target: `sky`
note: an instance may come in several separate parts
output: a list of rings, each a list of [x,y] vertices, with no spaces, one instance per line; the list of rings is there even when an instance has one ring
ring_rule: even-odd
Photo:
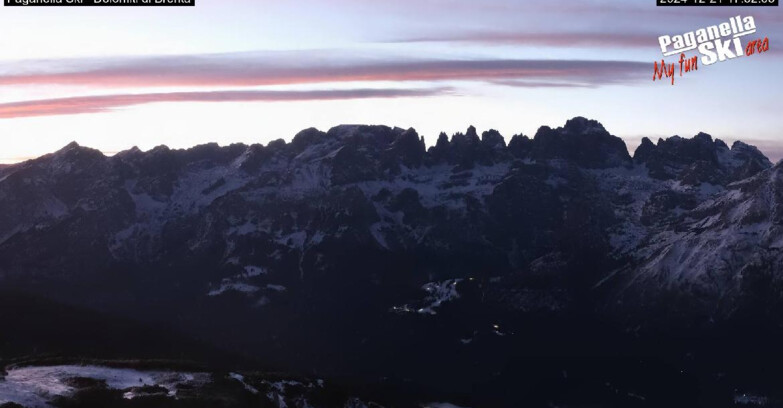
[[[52,152],[73,141],[110,154],[136,146],[145,151],[161,144],[178,149],[204,143],[264,143],[281,138],[289,141],[298,131],[312,126],[324,130],[340,124],[380,124],[415,129],[432,145],[441,131],[452,134],[473,125],[480,130],[497,129],[508,139],[518,133],[532,137],[541,125],[559,127],[575,115],[599,120],[610,133],[623,138],[632,151],[643,137],[693,136],[702,130],[729,143],[739,139],[757,146],[775,161],[783,157],[783,119],[778,101],[783,91],[782,71],[783,13],[779,7],[656,7],[653,0],[480,0],[197,0],[196,7],[0,7],[0,163],[13,163]],[[742,40],[769,37],[769,51],[713,64],[668,81],[653,81],[653,62],[663,59],[657,36],[679,34],[722,23],[735,15],[754,16],[758,32]],[[665,57],[667,63],[677,62],[677,57]]]

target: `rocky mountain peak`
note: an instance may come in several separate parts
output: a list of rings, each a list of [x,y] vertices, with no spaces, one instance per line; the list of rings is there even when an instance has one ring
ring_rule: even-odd
[[[652,177],[665,180],[670,179],[678,179],[690,184],[696,184],[704,182],[721,185],[752,176],[762,170],[771,166],[769,160],[754,147],[742,143],[733,145],[731,149],[720,139],[713,139],[711,135],[701,132],[691,138],[676,136],[658,140],[657,144],[653,144],[648,138],[643,138],[641,143],[634,153],[634,163],[646,165]]]
[[[106,158],[99,150],[81,146],[75,141],[70,143],[54,153],[35,159],[30,163],[36,166],[41,166],[47,169],[53,174],[66,174],[72,172],[78,172],[85,171],[98,164],[103,163]]]
[[[567,131],[576,134],[580,134],[592,132],[607,132],[601,123],[595,120],[588,119],[583,117],[574,117],[574,118],[567,120],[565,126],[562,128]]]
[[[376,145],[387,145],[395,140],[397,136],[406,130],[396,127],[394,128],[382,125],[339,125],[328,130],[326,135],[341,141],[357,143],[364,143]]]
[[[731,147],[731,152],[736,158],[747,161],[755,161],[767,167],[771,166],[772,164],[768,158],[756,147],[745,143],[741,141],[735,141]]]
[[[398,159],[404,164],[410,167],[413,167],[421,165],[424,159],[426,152],[426,148],[424,138],[419,136],[415,129],[409,127],[409,129],[400,134],[392,143],[391,150]]]
[[[62,148],[53,153],[52,156],[57,157],[65,157],[67,156],[74,157],[78,155],[91,154],[98,154],[102,155],[102,153],[98,150],[87,147],[84,147],[78,144],[76,141],[72,141]]]
[[[80,148],[80,145],[75,141],[73,141],[69,143],[61,149],[58,151],[66,151]]]
[[[470,125],[467,130],[465,136],[466,136],[468,140],[474,140],[478,139],[478,136],[476,128],[474,126]]]
[[[708,144],[715,143],[717,147],[721,145],[717,142],[717,140],[714,142],[712,136],[708,134],[703,132],[699,132],[698,134],[693,137],[694,140],[705,145],[710,145]],[[725,142],[723,145],[725,146]]]
[[[132,146],[130,149],[124,150],[117,153],[112,157],[118,158],[123,157],[135,157],[143,154],[143,151],[137,146]]]
[[[493,149],[502,149],[506,148],[506,143],[503,137],[498,131],[494,129],[490,129],[490,130],[483,132],[481,138],[481,143],[488,148]]]
[[[294,136],[291,142],[292,147],[298,152],[300,152],[310,145],[324,142],[327,138],[327,134],[315,128],[312,127],[301,131]]]
[[[599,122],[581,117],[576,117],[566,122],[564,127],[553,129],[546,126],[540,127],[533,139],[532,154],[534,158],[539,160],[558,159],[568,160],[587,168],[605,168],[630,165],[632,161],[624,141],[618,137],[609,134]]]

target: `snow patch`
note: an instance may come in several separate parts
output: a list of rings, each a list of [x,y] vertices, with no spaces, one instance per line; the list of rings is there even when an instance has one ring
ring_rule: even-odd
[[[205,384],[209,381],[209,375],[204,373],[184,373],[160,371],[141,371],[133,369],[112,368],[96,366],[84,366],[65,365],[61,366],[37,367],[24,367],[10,369],[4,379],[0,381],[0,404],[14,402],[29,408],[50,408],[49,401],[58,396],[69,396],[76,390],[66,382],[69,378],[82,377],[104,381],[109,388],[120,390],[125,390],[142,386],[160,386],[167,389],[169,396],[176,396],[177,385],[184,384],[192,385]]]
[[[243,293],[252,293],[256,292],[260,290],[260,288],[256,286],[244,283],[232,282],[222,282],[219,287],[208,292],[208,296],[218,296],[231,291]]]
[[[250,385],[246,382],[245,381],[245,377],[240,374],[235,373],[231,373],[230,372],[229,377],[239,382],[243,385],[245,389],[253,394],[257,394],[260,392],[256,388]]]
[[[375,222],[370,227],[370,231],[376,242],[384,248],[388,250],[390,248],[383,234],[382,229],[386,227],[386,223],[380,222]]]
[[[734,400],[735,404],[742,405],[764,406],[768,404],[769,400],[767,397],[750,394],[744,393],[742,394],[738,394],[734,396]]]
[[[436,309],[446,303],[461,298],[457,290],[457,286],[463,279],[450,279],[448,280],[428,283],[422,286],[422,289],[428,294],[419,306],[413,306],[406,304],[402,306],[395,306],[391,308],[391,312],[402,313],[414,313],[432,315],[437,314]]]
[[[259,266],[255,266],[249,265],[244,267],[244,273],[243,277],[248,278],[255,277],[263,275],[265,275],[269,272],[264,268]]]
[[[304,231],[299,231],[288,234],[280,236],[276,241],[278,243],[287,247],[295,249],[302,249],[307,238],[307,233]]]

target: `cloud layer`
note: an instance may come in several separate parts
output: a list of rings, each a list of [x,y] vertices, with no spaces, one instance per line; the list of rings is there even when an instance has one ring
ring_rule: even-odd
[[[649,69],[648,64],[633,61],[500,59],[468,60],[416,60],[391,58],[354,58],[320,54],[274,53],[240,53],[154,57],[126,57],[27,63],[21,68],[0,65],[0,86],[73,86],[104,90],[116,90],[113,95],[65,97],[41,100],[16,101],[0,104],[0,118],[11,118],[105,112],[112,108],[158,102],[292,101],[370,98],[421,97],[453,93],[453,88],[445,88],[449,81],[479,81],[501,86],[550,88],[590,87],[641,80]],[[358,88],[334,90],[219,90],[227,87],[289,86],[356,82]],[[366,83],[400,83],[413,81],[428,83],[426,88],[396,88],[367,89]],[[208,88],[205,92],[150,92],[157,88]]]
[[[433,81],[466,80],[489,81],[523,79],[543,79],[600,85],[606,81],[640,80],[649,69],[649,64],[632,61],[586,60],[500,59],[466,60],[417,60],[375,59],[346,60],[337,58],[279,58],[239,54],[160,57],[154,58],[121,58],[106,60],[71,61],[68,67],[54,67],[42,62],[36,71],[21,72],[0,68],[0,85],[73,85],[97,87],[170,87],[249,86],[282,85],[367,81]]]
[[[6,103],[0,104],[0,118],[13,118],[91,113],[104,112],[114,108],[160,102],[251,102],[264,101],[269,102],[354,99],[373,98],[423,97],[451,93],[451,88],[436,88],[434,89],[363,89],[341,90],[291,91],[227,91],[126,94],[74,97]]]
[[[657,35],[652,33],[580,32],[571,33],[567,32],[518,32],[496,31],[467,32],[462,31],[458,33],[446,33],[435,35],[402,38],[393,40],[392,42],[466,42],[484,44],[505,44],[525,46],[571,47],[624,48],[650,48],[655,46]]]

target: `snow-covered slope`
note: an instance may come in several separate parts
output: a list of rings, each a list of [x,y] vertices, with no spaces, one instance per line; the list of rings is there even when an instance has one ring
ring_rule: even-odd
[[[109,406],[127,402],[121,400],[138,400],[137,406],[165,405],[170,406],[255,406],[324,408],[329,407],[362,408],[370,407],[383,408],[379,405],[351,396],[344,397],[319,379],[314,381],[279,377],[272,373],[253,373],[251,377],[236,373],[181,372],[166,370],[155,371],[85,365],[13,367],[0,380],[0,405],[19,406],[27,408],[46,408],[54,406],[82,406],[86,404],[97,406]]]

